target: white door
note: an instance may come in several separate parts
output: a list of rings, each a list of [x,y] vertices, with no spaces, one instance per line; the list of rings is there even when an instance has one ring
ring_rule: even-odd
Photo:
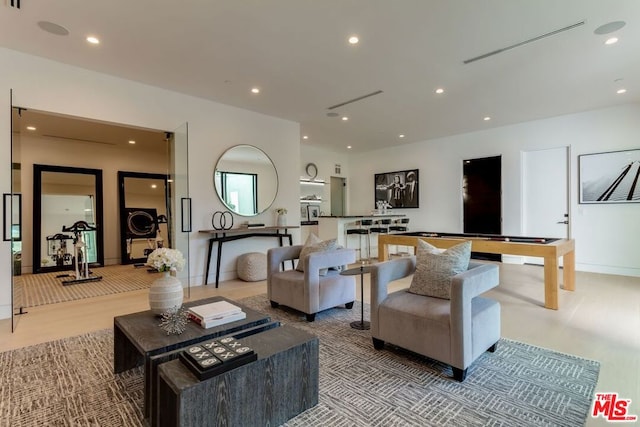
[[[523,235],[533,237],[545,237],[566,238],[570,236],[569,211],[569,171],[568,160],[570,147],[566,146],[550,149],[523,152],[522,172],[523,192]],[[525,257],[525,263],[543,264],[542,258],[530,257]]]

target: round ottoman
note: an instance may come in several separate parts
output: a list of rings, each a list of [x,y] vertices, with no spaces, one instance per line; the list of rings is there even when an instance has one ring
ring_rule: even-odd
[[[242,280],[251,282],[256,281],[266,280],[267,276],[267,258],[266,254],[257,252],[251,252],[240,255],[237,260],[237,271],[238,277]]]

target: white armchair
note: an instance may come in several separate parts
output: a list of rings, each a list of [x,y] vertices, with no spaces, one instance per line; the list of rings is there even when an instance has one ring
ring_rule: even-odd
[[[271,248],[267,254],[267,293],[272,307],[277,307],[281,304],[303,312],[309,322],[315,321],[315,313],[344,304],[348,308],[352,308],[355,300],[356,285],[354,276],[343,276],[336,270],[330,267],[345,266],[354,262],[357,256],[354,249],[338,249],[329,251],[312,253],[299,262],[303,262],[304,271],[290,270],[282,271],[281,267],[285,261],[298,259],[303,245]],[[320,271],[329,268],[325,276],[321,276]]]

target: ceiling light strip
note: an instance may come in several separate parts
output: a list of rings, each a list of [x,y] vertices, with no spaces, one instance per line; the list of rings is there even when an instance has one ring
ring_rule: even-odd
[[[345,105],[353,103],[367,98],[373,96],[383,93],[383,91],[382,90],[378,90],[376,91],[347,101],[328,107],[329,111],[330,110],[341,107]]]
[[[560,33],[566,31],[576,28],[585,24],[585,20],[579,22],[560,29],[555,30],[535,37],[500,49],[469,59],[463,61],[464,64],[468,64],[472,62],[480,60],[506,51],[527,44],[540,40],[544,38],[552,36]]]

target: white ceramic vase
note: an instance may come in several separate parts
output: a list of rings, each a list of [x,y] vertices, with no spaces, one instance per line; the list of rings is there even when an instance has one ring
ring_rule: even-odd
[[[162,276],[153,281],[149,290],[149,303],[151,311],[156,315],[160,315],[170,310],[180,308],[183,301],[183,287],[181,281],[175,277],[170,275],[170,272],[162,272]]]
[[[286,214],[278,214],[277,217],[277,226],[282,227],[286,226],[287,221],[285,220],[287,219]]]

